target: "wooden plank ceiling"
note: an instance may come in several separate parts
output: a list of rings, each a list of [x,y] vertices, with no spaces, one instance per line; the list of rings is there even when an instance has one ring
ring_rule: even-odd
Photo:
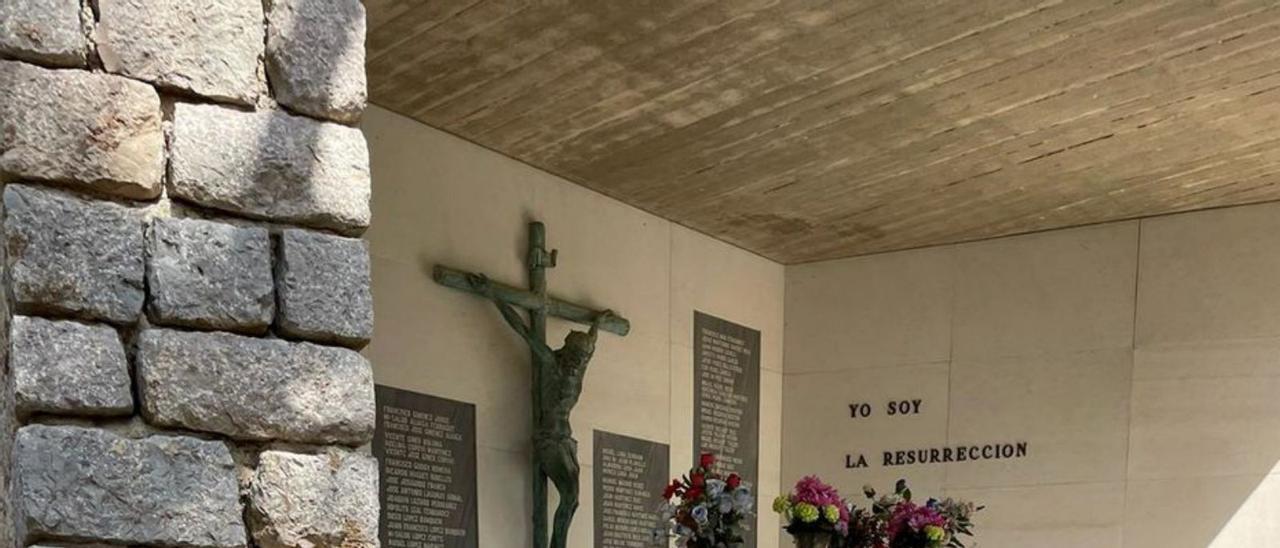
[[[832,1],[824,2],[741,0],[603,1],[369,0],[369,70],[372,102],[786,264],[985,238],[1162,213],[1280,199],[1280,2],[1265,0]]]

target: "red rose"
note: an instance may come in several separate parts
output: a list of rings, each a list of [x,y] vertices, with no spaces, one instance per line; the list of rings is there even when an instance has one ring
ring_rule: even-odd
[[[700,462],[699,466],[704,469],[709,469],[715,464],[716,460],[714,454],[710,453],[702,453],[700,457]]]
[[[682,500],[689,501],[696,500],[702,496],[703,490],[701,487],[691,487],[682,495]]]
[[[677,493],[681,486],[679,481],[672,480],[674,481],[664,489],[663,496],[664,500],[669,500]]]
[[[741,478],[738,474],[734,473],[729,475],[726,481],[727,486],[731,489],[737,489],[741,484]]]
[[[700,488],[705,485],[705,478],[703,474],[699,473],[695,473],[690,476],[690,485],[694,487]]]

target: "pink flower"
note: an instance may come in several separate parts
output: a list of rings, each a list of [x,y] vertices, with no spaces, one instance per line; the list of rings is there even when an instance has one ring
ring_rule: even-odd
[[[820,507],[831,505],[842,505],[842,501],[836,489],[824,483],[817,476],[806,476],[796,484],[791,500],[792,504],[804,502]]]
[[[929,525],[945,527],[947,522],[945,517],[932,508],[925,506],[919,506],[909,502],[902,502],[895,507],[893,514],[890,518],[887,532],[890,543],[898,535],[906,531],[919,531]]]

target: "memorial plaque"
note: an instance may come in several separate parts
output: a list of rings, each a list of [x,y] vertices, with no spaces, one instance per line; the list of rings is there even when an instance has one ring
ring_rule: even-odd
[[[759,403],[760,393],[760,331],[695,311],[693,340],[694,364],[694,428],[695,466],[699,453],[709,452],[717,455],[719,471],[725,474],[738,473],[755,488],[758,484]],[[745,532],[745,548],[755,548],[756,532],[752,529]]]
[[[478,548],[475,413],[474,405],[379,385],[376,389],[377,419],[373,451],[379,462],[380,476],[380,539],[382,548]]]
[[[594,431],[594,548],[646,548],[652,546],[652,531],[662,524],[656,511],[668,479],[669,469],[669,447],[663,444],[598,430]]]

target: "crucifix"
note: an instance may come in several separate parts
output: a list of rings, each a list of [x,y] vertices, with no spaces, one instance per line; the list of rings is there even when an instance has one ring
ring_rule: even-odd
[[[631,327],[628,321],[608,310],[598,311],[547,295],[546,270],[556,266],[558,251],[546,249],[545,226],[538,221],[529,224],[528,252],[526,258],[529,288],[525,290],[491,281],[482,274],[466,272],[440,265],[433,267],[433,278],[437,283],[488,298],[496,305],[503,318],[530,348],[532,357],[533,480],[533,548],[566,548],[568,530],[578,504],[579,466],[576,441],[572,435],[569,416],[580,395],[587,365],[593,354],[598,330],[604,330],[624,337]],[[591,326],[588,332],[570,331],[561,349],[553,350],[546,343],[546,321],[549,316]],[[559,501],[548,545],[547,480],[557,488]],[[516,309],[526,309],[529,318],[527,323]]]

